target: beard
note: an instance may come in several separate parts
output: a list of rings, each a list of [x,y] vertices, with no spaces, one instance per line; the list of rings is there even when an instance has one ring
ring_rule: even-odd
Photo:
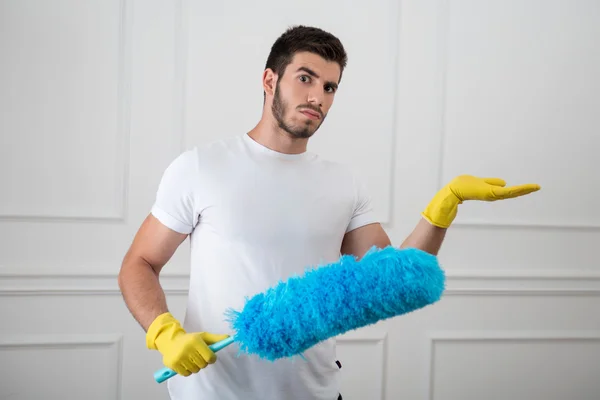
[[[311,137],[319,128],[324,121],[326,116],[319,110],[315,110],[313,106],[307,104],[301,107],[311,109],[323,115],[318,124],[315,125],[314,121],[309,120],[302,124],[293,124],[285,122],[286,112],[288,105],[281,97],[279,86],[279,82],[277,82],[272,107],[272,113],[277,122],[278,127],[292,136],[298,138],[306,139]]]

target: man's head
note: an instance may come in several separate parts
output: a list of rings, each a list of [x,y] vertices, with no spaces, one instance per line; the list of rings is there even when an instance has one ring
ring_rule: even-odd
[[[310,138],[322,124],[331,106],[347,62],[347,56],[344,48],[339,39],[329,33],[314,27],[297,26],[287,30],[274,43],[268,58],[263,76],[263,84],[265,92],[265,104],[270,107],[276,125],[294,138]]]

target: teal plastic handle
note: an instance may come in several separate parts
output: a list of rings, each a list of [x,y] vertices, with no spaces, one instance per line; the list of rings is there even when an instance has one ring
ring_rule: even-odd
[[[164,367],[154,373],[154,378],[157,383],[161,383],[178,374],[170,368]],[[234,341],[232,336],[231,336],[221,341],[208,346],[214,352],[216,352],[231,344]]]

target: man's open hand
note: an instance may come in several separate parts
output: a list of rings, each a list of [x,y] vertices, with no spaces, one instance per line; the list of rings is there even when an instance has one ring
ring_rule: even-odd
[[[464,201],[474,200],[483,201],[494,201],[519,197],[532,193],[541,189],[540,185],[536,184],[525,184],[507,187],[505,181],[500,178],[482,178],[469,175],[460,175],[455,178],[440,190],[434,197],[423,212],[422,216],[432,224],[439,227],[446,228],[450,226],[456,216],[458,207]]]

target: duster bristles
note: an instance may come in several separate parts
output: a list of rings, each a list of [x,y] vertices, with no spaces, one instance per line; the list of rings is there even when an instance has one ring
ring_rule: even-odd
[[[337,262],[306,270],[303,276],[294,276],[261,293],[249,298],[241,311],[230,309],[226,312],[226,317],[235,333],[232,335],[242,351],[270,360],[297,355],[324,340],[386,319],[408,313],[434,303],[440,299],[445,288],[445,276],[435,256],[417,249],[398,249],[391,246],[382,249],[372,248],[359,262],[351,255],[342,256]]]

